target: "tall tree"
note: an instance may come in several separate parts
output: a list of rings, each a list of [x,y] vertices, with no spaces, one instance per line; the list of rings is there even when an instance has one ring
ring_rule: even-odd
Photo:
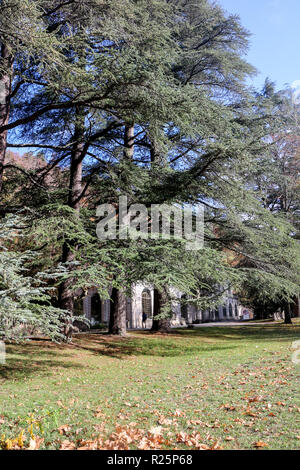
[[[269,145],[268,138],[277,132],[280,115],[277,97],[253,93],[246,88],[245,79],[253,70],[245,61],[243,55],[247,46],[248,34],[241,26],[238,18],[226,15],[221,8],[205,0],[189,1],[124,1],[68,1],[43,2],[42,27],[43,35],[58,45],[58,58],[53,67],[38,56],[35,63],[16,85],[20,93],[14,94],[10,122],[0,128],[0,133],[14,128],[19,130],[10,145],[44,150],[48,165],[36,172],[32,184],[46,186],[47,204],[35,195],[31,204],[36,204],[41,218],[33,221],[38,234],[48,223],[48,232],[41,237],[41,249],[48,250],[52,243],[56,251],[63,250],[63,257],[53,257],[53,272],[58,267],[64,273],[60,301],[72,313],[74,288],[96,285],[104,291],[112,284],[115,309],[111,330],[124,334],[124,295],[129,293],[131,285],[141,279],[151,282],[159,291],[161,303],[157,308],[157,319],[163,326],[171,314],[168,284],[196,298],[200,291],[213,253],[215,258],[214,268],[219,274],[221,261],[220,254],[226,249],[247,260],[248,265],[236,263],[241,277],[259,276],[276,288],[286,278],[285,287],[289,292],[295,285],[289,278],[294,265],[288,258],[296,249],[289,236],[290,225],[262,206],[251,183],[260,157]],[[95,208],[102,203],[118,204],[119,195],[127,196],[129,205],[142,202],[149,208],[153,203],[184,204],[204,204],[206,208],[205,237],[207,248],[196,259],[197,267],[179,240],[130,240],[98,241],[95,234]],[[65,187],[44,184],[56,165],[68,181]],[[282,260],[283,269],[276,273],[276,258]],[[210,277],[215,282],[225,282],[223,275]],[[288,253],[279,253],[281,243],[288,247]],[[25,104],[21,93],[26,91],[29,98]],[[225,270],[230,279],[232,270],[229,265]]]

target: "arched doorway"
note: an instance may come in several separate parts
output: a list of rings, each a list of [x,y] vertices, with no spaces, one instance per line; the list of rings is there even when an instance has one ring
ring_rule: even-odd
[[[233,317],[233,308],[231,302],[229,305],[229,316],[232,317]]]
[[[227,318],[227,308],[224,304],[223,309],[223,317],[226,318]]]
[[[142,313],[143,315],[146,314],[148,319],[149,318],[152,317],[152,305],[151,294],[149,290],[150,289],[144,289],[142,293]]]
[[[91,300],[91,320],[95,323],[101,323],[101,299],[98,293],[96,293],[92,295]]]

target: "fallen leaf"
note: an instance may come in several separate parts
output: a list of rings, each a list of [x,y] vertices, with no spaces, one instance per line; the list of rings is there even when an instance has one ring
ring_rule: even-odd
[[[257,441],[259,442],[256,442],[252,445],[256,448],[261,448],[268,447],[268,444],[262,441]]]
[[[44,442],[44,439],[42,438],[37,437],[34,439],[30,439],[30,443],[28,449],[29,450],[38,450],[43,442]]]
[[[71,432],[71,427],[68,425],[63,425],[59,427],[58,430],[61,435],[66,435],[70,430]]]
[[[150,434],[154,436],[161,436],[162,434],[162,427],[160,426],[156,426],[158,427],[152,427],[149,431]]]
[[[72,450],[76,449],[76,447],[75,443],[71,442],[67,440],[65,440],[61,443],[60,450]]]

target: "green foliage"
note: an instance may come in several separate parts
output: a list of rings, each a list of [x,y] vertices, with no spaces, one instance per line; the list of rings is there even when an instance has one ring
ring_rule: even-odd
[[[18,238],[22,237],[22,227],[23,222],[21,217],[8,217],[7,219],[3,219],[0,224],[0,244],[1,248],[0,257],[0,337],[7,341],[18,341],[34,334],[39,334],[47,336],[54,340],[58,340],[63,338],[61,332],[62,322],[66,316],[65,312],[52,306],[51,302],[50,289],[41,281],[40,276],[43,273],[37,273],[33,278],[30,274],[29,269],[30,265],[36,254],[30,251],[18,251]]]
[[[293,112],[286,113],[286,95],[276,92],[270,79],[260,93],[247,88],[246,79],[254,70],[244,59],[249,36],[237,17],[228,15],[218,6],[206,0],[187,1],[127,0],[98,0],[66,3],[42,1],[11,4],[7,0],[2,21],[10,27],[6,39],[14,51],[15,84],[18,90],[12,99],[11,119],[18,128],[14,138],[20,145],[43,151],[45,166],[15,175],[12,168],[6,170],[5,197],[27,207],[27,238],[22,247],[21,254],[39,253],[31,259],[32,282],[39,278],[56,288],[68,281],[74,296],[77,290],[97,286],[101,297],[107,298],[111,287],[124,290],[130,295],[131,285],[142,280],[151,284],[161,291],[168,285],[187,295],[190,301],[204,308],[220,301],[223,286],[230,285],[243,291],[261,281],[260,297],[273,299],[290,298],[300,289],[299,249],[293,238],[293,220],[269,210],[261,196],[264,191],[269,199],[278,177],[284,177],[279,162],[271,180],[264,174],[274,163],[272,138],[290,125]],[[206,208],[205,221],[205,248],[197,253],[188,253],[179,240],[129,240],[99,241],[95,233],[97,204],[106,203],[117,204],[120,195],[127,195],[129,203],[160,204],[204,204]],[[18,33],[24,18],[30,18],[32,46],[15,38],[11,30],[15,27]],[[129,127],[134,133],[133,145],[130,149],[125,135]],[[9,25],[14,9],[19,20],[15,26]],[[24,70],[21,66],[24,53],[30,66]],[[20,266],[26,265],[27,259],[21,259]]]

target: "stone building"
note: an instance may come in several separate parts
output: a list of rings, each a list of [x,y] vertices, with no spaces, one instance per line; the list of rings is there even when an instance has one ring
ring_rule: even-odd
[[[230,290],[226,291],[223,304],[215,308],[203,311],[199,309],[194,305],[189,304],[181,293],[175,289],[171,289],[172,298],[179,300],[174,300],[172,305],[173,315],[171,322],[171,326],[182,326],[196,323],[230,321],[239,320],[240,308],[238,297]],[[151,328],[152,324],[152,319],[155,313],[154,308],[154,287],[143,283],[139,283],[132,287],[132,297],[127,299],[127,329],[141,329],[143,312],[147,314],[147,328]],[[75,305],[75,310],[76,314],[81,314],[90,320],[92,325],[103,324],[108,324],[110,315],[110,300],[101,299],[96,288],[90,288],[84,297],[82,292],[77,292],[78,296]]]

